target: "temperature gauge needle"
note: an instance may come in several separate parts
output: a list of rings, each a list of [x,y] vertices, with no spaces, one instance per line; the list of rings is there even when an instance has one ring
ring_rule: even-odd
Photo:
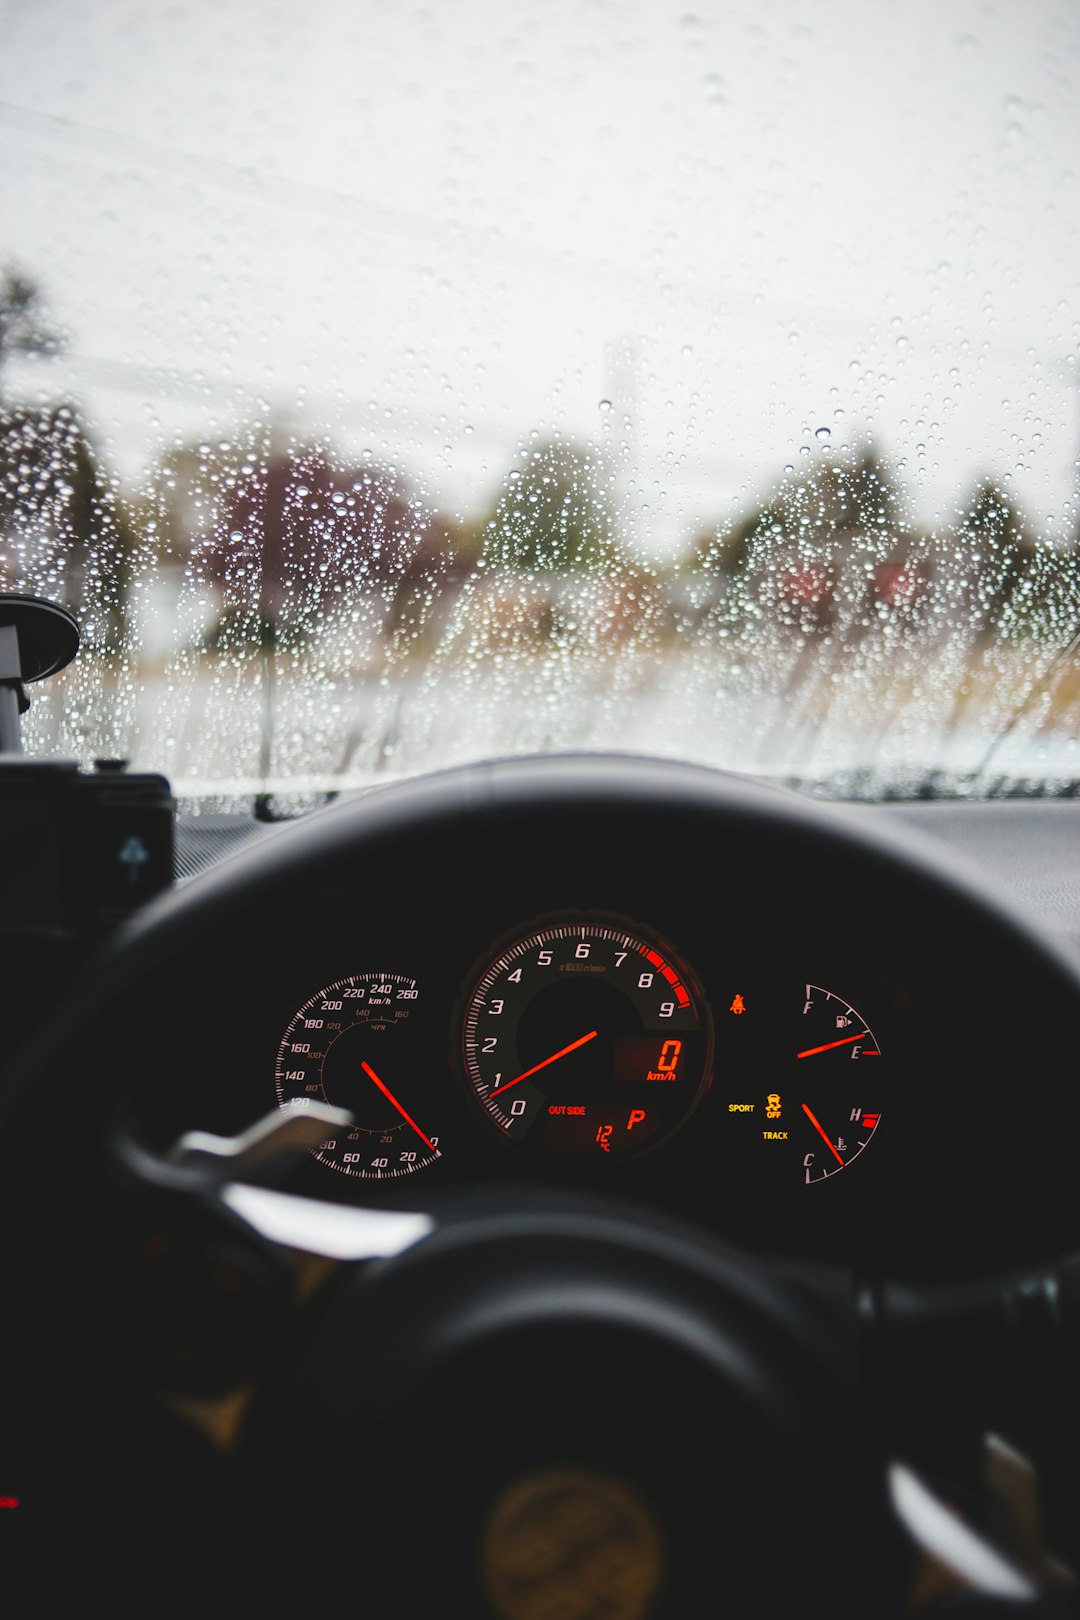
[[[842,1167],[846,1163],[835,1146],[828,1137],[824,1129],[808,1105],[803,1102],[802,1109]]]
[[[396,1110],[432,1152],[438,1152],[435,1146],[411,1117],[385,1084],[366,1061],[361,1061],[361,1067],[376,1086]]]
[[[488,1095],[492,1097],[499,1094],[579,1048],[597,1036],[598,1030],[593,1030],[512,1079],[493,1089]]]

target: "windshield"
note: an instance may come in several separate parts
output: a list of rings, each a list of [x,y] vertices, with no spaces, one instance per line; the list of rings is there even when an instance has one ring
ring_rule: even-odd
[[[68,671],[37,688],[22,730],[27,752],[125,759],[167,773],[179,795],[317,794],[469,758],[578,747],[649,750],[856,792],[1070,783],[1080,775],[1078,412],[1080,10],[1066,0],[836,5],[467,0],[449,7],[213,0],[134,8],[125,0],[0,0],[0,587],[58,600],[80,619],[83,649]]]

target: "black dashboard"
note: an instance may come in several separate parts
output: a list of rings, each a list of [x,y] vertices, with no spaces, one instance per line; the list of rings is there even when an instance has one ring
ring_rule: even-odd
[[[428,1614],[445,1594],[499,1620],[559,1591],[572,1558],[575,1592],[632,1576],[643,1594],[621,1612],[681,1619],[698,1611],[719,1533],[733,1580],[758,1582],[761,1614],[787,1614],[838,1523],[845,1526],[843,1613],[907,1614],[928,1568],[949,1571],[942,1590],[1056,1599],[1061,1582],[1030,1549],[990,1563],[949,1529],[957,1503],[992,1525],[981,1476],[989,1427],[1029,1448],[1051,1502],[1050,1545],[1072,1557],[1079,1498],[1061,1424],[1071,1423],[1078,1219],[1071,1178],[1080,1107],[1069,1075],[1080,984],[1074,944],[978,867],[974,826],[1053,895],[1068,893],[1073,807],[972,805],[940,807],[827,806],[762,782],[656,758],[570,755],[475,764],[379,788],[261,832],[147,905],[89,960],[7,1076],[0,1199],[12,1333],[2,1346],[7,1466],[30,1508],[18,1546],[33,1570],[58,1532],[135,1613],[164,1568],[194,1602],[223,1566],[266,1601],[312,1601],[311,1547],[295,1524],[318,1525],[317,1549],[351,1547],[378,1613]],[[108,1454],[112,1487],[88,1497],[84,1482]],[[291,1538],[265,1550],[284,1503]],[[1024,855],[1017,826],[1048,828]],[[194,822],[181,843],[182,863],[201,839]],[[340,1606],[332,1581],[317,1612]]]
[[[122,946],[112,1034],[133,1132],[160,1153],[191,1129],[234,1135],[278,1105],[302,1109],[310,1098],[348,1109],[354,1121],[293,1170],[295,1190],[332,1202],[408,1209],[449,1188],[483,1184],[552,1185],[618,1194],[761,1253],[791,1253],[883,1274],[942,1279],[1026,1262],[1077,1241],[1080,1225],[1067,1190],[1077,1107],[1060,1067],[1077,1006],[1067,958],[978,885],[975,869],[893,812],[812,804],[784,790],[666,761],[569,757],[504,762],[381,789],[271,832],[149,911]]]

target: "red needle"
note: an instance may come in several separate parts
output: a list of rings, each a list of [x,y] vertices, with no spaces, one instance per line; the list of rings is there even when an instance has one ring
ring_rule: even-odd
[[[438,1152],[435,1146],[406,1111],[384,1083],[366,1061],[362,1061],[361,1066],[372,1081],[432,1152]]]
[[[845,1162],[836,1148],[827,1135],[820,1123],[807,1104],[802,1103],[803,1110],[842,1167]]]
[[[796,1053],[797,1058],[803,1058],[826,1051],[867,1038],[869,1031],[865,1029],[855,1034],[825,1044]]]
[[[598,1031],[593,1030],[553,1054],[538,1064],[492,1090],[488,1095],[492,1097],[501,1093],[583,1045],[597,1036]]]

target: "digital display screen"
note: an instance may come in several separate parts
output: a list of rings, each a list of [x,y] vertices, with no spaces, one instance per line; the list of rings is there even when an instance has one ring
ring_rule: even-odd
[[[665,1084],[680,1081],[683,1077],[691,1044],[685,1036],[644,1035],[616,1037],[613,1044],[613,1077],[620,1082]]]
[[[547,1146],[560,1152],[610,1154],[618,1154],[640,1146],[657,1133],[663,1120],[663,1110],[659,1107],[595,1104],[549,1104],[545,1121],[545,1138]]]

